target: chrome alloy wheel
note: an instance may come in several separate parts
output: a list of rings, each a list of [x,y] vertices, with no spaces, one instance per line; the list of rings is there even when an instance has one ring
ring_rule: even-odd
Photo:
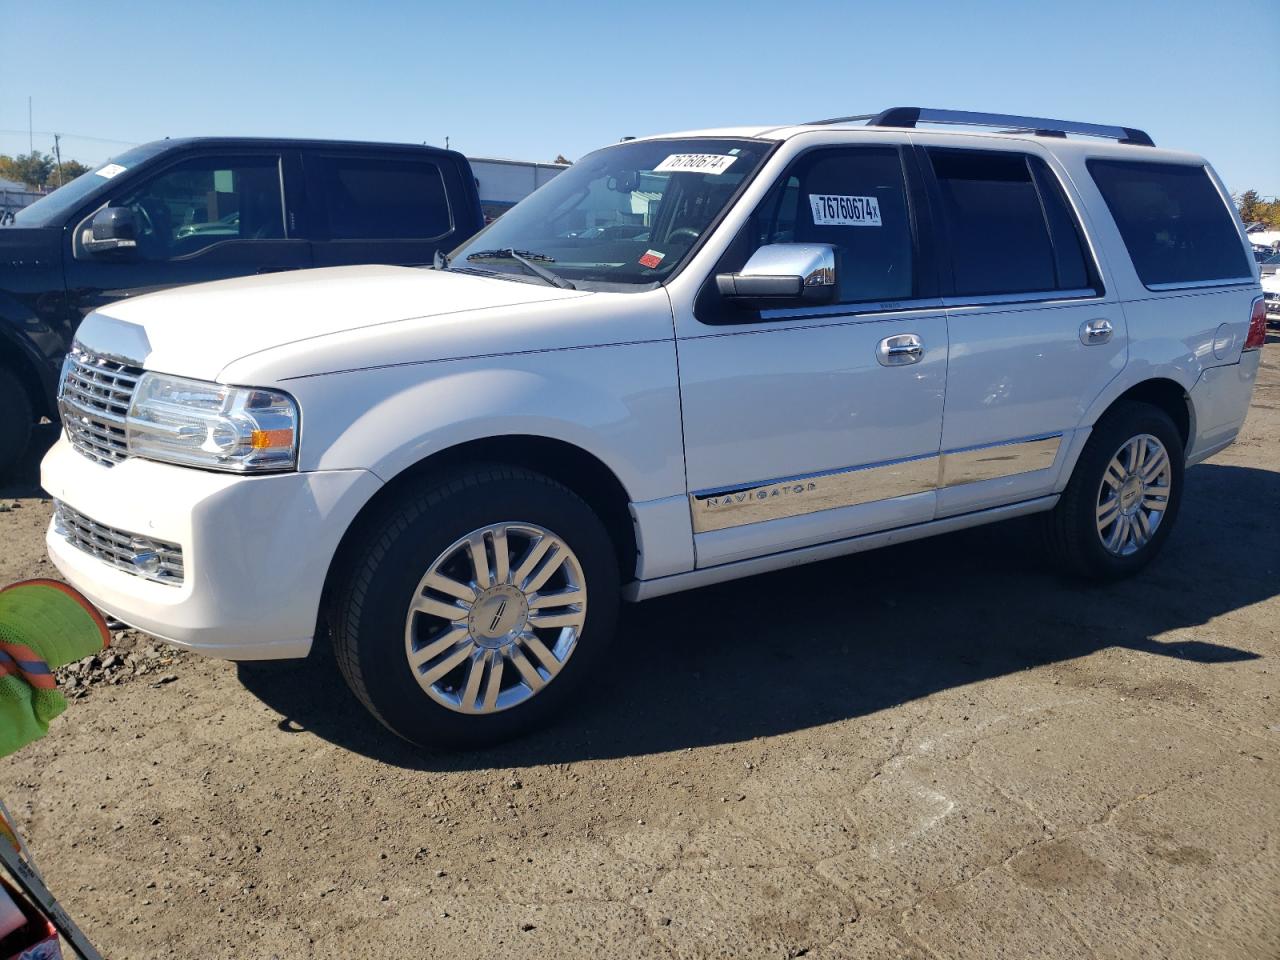
[[[459,713],[489,714],[516,706],[536,694],[555,678],[574,651],[586,620],[587,592],[581,565],[569,546],[549,530],[531,523],[509,522],[485,526],[456,541],[434,561],[418,585],[406,617],[405,648],[410,667],[419,685],[434,701]]]
[[[1162,520],[1169,502],[1172,486],[1172,466],[1166,449],[1159,439],[1149,434],[1141,434],[1126,441],[1107,465],[1099,489],[1096,508],[1096,522],[1098,534],[1106,550],[1117,557],[1131,555],[1149,542]]]

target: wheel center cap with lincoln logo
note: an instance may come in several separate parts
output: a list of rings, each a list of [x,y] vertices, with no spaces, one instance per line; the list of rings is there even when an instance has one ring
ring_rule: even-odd
[[[1122,485],[1119,492],[1120,509],[1124,514],[1129,515],[1134,514],[1140,505],[1145,494],[1145,485],[1139,475],[1133,474],[1128,477]]]
[[[468,619],[468,629],[475,642],[482,647],[493,648],[501,647],[515,638],[526,626],[529,611],[527,600],[519,589],[510,585],[499,585],[483,591],[474,604]]]

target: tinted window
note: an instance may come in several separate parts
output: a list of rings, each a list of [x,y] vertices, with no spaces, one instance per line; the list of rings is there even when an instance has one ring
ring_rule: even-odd
[[[1090,160],[1087,165],[1118,227],[1140,279],[1146,286],[1250,277],[1251,272],[1233,217],[1204,167],[1143,162]]]
[[[1054,258],[1057,290],[1078,290],[1101,287],[1091,267],[1091,260],[1085,249],[1082,232],[1058,179],[1040,158],[1026,157],[1032,172],[1049,230]]]
[[[212,245],[229,240],[264,240],[285,238],[280,166],[279,156],[250,157],[200,157],[186,160],[160,173],[110,204],[132,208],[138,225],[138,255],[149,260],[165,260],[188,256]]]
[[[320,174],[321,202],[327,211],[330,237],[334,239],[435,239],[450,232],[452,224],[446,190],[439,167],[433,162],[421,159],[373,158],[354,156],[327,156],[318,158]]]
[[[874,302],[910,299],[914,291],[913,236],[900,155],[895,148],[862,148],[845,150],[822,150],[803,155],[777,184],[758,209],[756,245],[776,243],[827,243],[835,247],[839,302]]]
[[[967,296],[1026,293],[1078,287],[1084,284],[1060,285],[1058,263],[1037,184],[1026,156],[1020,154],[940,150],[928,151],[939,186],[950,241],[956,295]],[[1079,275],[1062,279],[1078,281]]]

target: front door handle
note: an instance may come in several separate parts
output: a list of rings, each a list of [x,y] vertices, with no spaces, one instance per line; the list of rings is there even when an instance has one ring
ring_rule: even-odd
[[[901,334],[882,339],[877,346],[876,355],[878,362],[884,366],[895,366],[911,364],[915,363],[922,359],[924,352],[923,340],[917,334]]]
[[[1085,345],[1096,345],[1108,343],[1114,331],[1112,323],[1104,318],[1088,321],[1081,325],[1079,339]]]

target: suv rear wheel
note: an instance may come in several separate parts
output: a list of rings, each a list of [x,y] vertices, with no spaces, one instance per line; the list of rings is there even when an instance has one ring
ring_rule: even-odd
[[[499,741],[533,729],[568,702],[602,660],[613,634],[619,598],[618,562],[605,527],[590,507],[571,491],[547,477],[522,469],[497,466],[472,468],[440,477],[407,495],[377,520],[334,595],[333,639],[339,667],[355,693],[381,722],[410,742],[434,746],[475,746]]]
[[[1051,552],[1068,571],[1093,579],[1116,580],[1136,573],[1155,557],[1170,534],[1183,496],[1184,448],[1180,434],[1168,414],[1153,405],[1134,402],[1109,412],[1094,428],[1057,507],[1046,516],[1047,541]]]
[[[24,387],[9,370],[0,366],[0,476],[14,469],[28,446],[34,421],[32,405]]]

